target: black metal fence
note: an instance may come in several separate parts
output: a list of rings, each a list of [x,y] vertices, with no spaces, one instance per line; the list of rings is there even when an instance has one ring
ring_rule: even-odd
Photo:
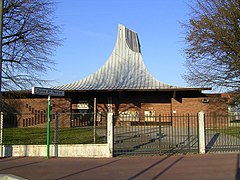
[[[123,114],[114,116],[114,156],[127,155],[152,154],[164,154],[187,153],[198,153],[199,136],[198,131],[198,115],[170,115],[148,116]],[[51,144],[100,144],[107,143],[107,114],[101,113],[96,114],[90,113],[51,113]],[[234,113],[236,114],[228,115],[206,114],[204,119],[205,123],[205,145],[207,153],[216,152],[240,152],[240,113]],[[16,144],[46,144],[46,133],[47,135],[46,124],[47,121],[46,114],[36,113],[38,114],[4,114],[3,144],[13,145]]]
[[[197,116],[173,116],[169,115],[151,116],[141,116],[121,115],[119,116],[115,116],[115,121],[119,123],[117,123],[114,128],[115,135],[114,146],[114,152],[115,156],[122,155],[150,154],[170,154],[177,153],[198,152],[197,123]]]
[[[205,114],[205,136],[206,148],[206,152],[239,152],[240,150],[240,114],[238,113],[234,113],[236,114],[228,115],[227,115]]]
[[[51,113],[50,118],[50,143],[53,144],[102,144],[107,143],[107,139],[106,135],[107,127],[106,115],[102,114],[84,113]],[[3,113],[3,138],[2,140],[4,145],[13,145],[42,144],[42,145],[46,144],[47,134],[47,113],[28,113],[24,114],[10,113]]]
[[[73,139],[72,140],[72,143],[77,144],[103,144],[107,143],[107,115],[102,113],[58,113],[57,112],[56,117],[55,133],[59,137],[55,137],[55,142],[62,144],[66,144],[69,143],[69,138]],[[65,128],[63,129],[66,131],[73,131],[75,132],[70,135],[72,136],[64,135],[61,131],[63,128],[56,128],[56,127],[59,127],[60,122],[63,121],[64,117],[70,117],[70,128]],[[65,126],[67,125],[65,124],[61,124],[60,127]],[[66,121],[64,121],[64,123],[69,123]]]
[[[198,115],[170,115],[148,116],[128,115],[124,115],[115,116],[114,137],[114,156],[127,155],[152,154],[164,154],[187,153],[198,153],[198,142],[199,138],[198,129]],[[212,114],[210,115],[205,115],[205,134],[206,152],[225,152],[240,151],[240,115],[220,115]]]

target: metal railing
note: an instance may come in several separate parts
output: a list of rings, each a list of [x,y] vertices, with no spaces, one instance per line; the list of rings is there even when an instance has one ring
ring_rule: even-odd
[[[183,116],[162,115],[156,116],[139,116],[121,115],[119,116],[115,116],[115,121],[116,121],[114,129],[115,134],[114,147],[114,152],[116,156],[121,155],[149,154],[168,154],[177,153],[198,152],[197,123],[197,116],[189,116],[191,115]]]
[[[196,153],[198,153],[199,147],[198,115],[168,115],[146,116],[122,114],[120,115],[115,115],[113,119],[114,129],[114,156],[125,155],[154,154]],[[107,143],[107,114],[101,113],[51,113],[51,144],[99,144]],[[206,114],[204,115],[205,148],[207,153],[216,152],[240,152],[240,114],[235,113],[230,115]],[[4,124],[2,141],[4,145],[46,144],[46,125],[45,114],[41,116],[41,111],[40,114],[15,114],[4,113],[3,124]]]
[[[227,115],[211,114],[206,114],[205,117],[205,135],[206,141],[205,139],[206,145],[206,151],[209,152],[239,152],[240,150],[240,114],[236,112],[236,114]]]
[[[149,116],[127,115],[123,115],[115,116],[115,125],[114,129],[115,133],[114,148],[114,152],[115,156],[124,155],[154,154],[164,154],[187,153],[198,153],[199,149],[199,134],[198,115],[188,115],[169,115]],[[239,114],[231,115],[227,115],[207,114],[204,118],[205,139],[206,147],[205,145],[206,152],[240,152],[240,121]]]
[[[53,144],[102,144],[107,143],[106,131],[107,131],[106,127],[107,123],[106,119],[106,115],[102,114],[86,113],[51,113],[50,134],[50,143]],[[37,114],[27,113],[23,114],[13,113],[3,113],[3,136],[2,140],[4,145],[13,145],[42,144],[42,145],[46,144],[46,138],[47,133],[46,126],[46,114]]]

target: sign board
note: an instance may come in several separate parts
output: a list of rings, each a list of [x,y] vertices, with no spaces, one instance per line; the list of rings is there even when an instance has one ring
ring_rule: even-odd
[[[89,105],[86,101],[85,103],[83,102],[78,104],[77,103],[77,108],[80,109],[89,109]]]
[[[60,90],[47,88],[37,87],[32,87],[32,94],[41,95],[56,96],[63,96],[65,95],[64,91]]]

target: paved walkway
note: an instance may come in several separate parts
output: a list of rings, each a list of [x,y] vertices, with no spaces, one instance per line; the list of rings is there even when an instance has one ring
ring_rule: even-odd
[[[0,175],[5,174],[13,174],[13,175],[28,179],[36,179],[40,180],[53,179],[115,179],[170,179],[212,179],[233,180],[240,179],[240,154],[214,154],[200,155],[184,155],[162,156],[128,157],[104,159],[82,158],[53,158],[49,160],[45,158],[31,158],[27,157],[11,158],[4,158],[0,159]]]

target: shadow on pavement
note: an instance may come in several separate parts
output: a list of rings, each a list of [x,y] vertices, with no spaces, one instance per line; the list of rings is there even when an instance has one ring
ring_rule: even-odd
[[[129,180],[135,179],[136,178],[140,176],[148,171],[154,167],[158,165],[169,158],[169,157],[173,155],[169,155],[153,164],[140,172],[133,176],[128,179]],[[165,172],[169,169],[179,161],[184,158],[182,157],[179,158],[170,165],[167,167],[162,171],[154,177],[151,179],[157,179],[159,177]]]
[[[154,177],[152,178],[153,180],[157,179],[164,173],[172,167],[181,160],[184,158],[182,157],[179,158],[175,161],[172,163],[158,174]]]
[[[0,169],[0,171],[2,171],[16,168],[23,167],[31,165],[40,163],[42,161],[36,161],[38,162],[34,162],[20,165],[9,167],[4,169]]]
[[[100,165],[86,169],[82,170],[78,172],[73,173],[59,178],[56,178],[56,180],[64,179],[78,174],[89,171],[99,168],[109,165],[118,161],[121,161],[119,160],[114,160],[116,161],[112,161],[108,163],[101,165]]]
[[[17,160],[25,158],[26,157],[15,157],[17,158],[11,157],[12,158],[8,157],[2,157],[1,159],[0,157],[0,162],[4,162]]]
[[[236,178],[234,179],[239,180],[240,178],[240,154],[238,154],[237,157],[236,171]]]

